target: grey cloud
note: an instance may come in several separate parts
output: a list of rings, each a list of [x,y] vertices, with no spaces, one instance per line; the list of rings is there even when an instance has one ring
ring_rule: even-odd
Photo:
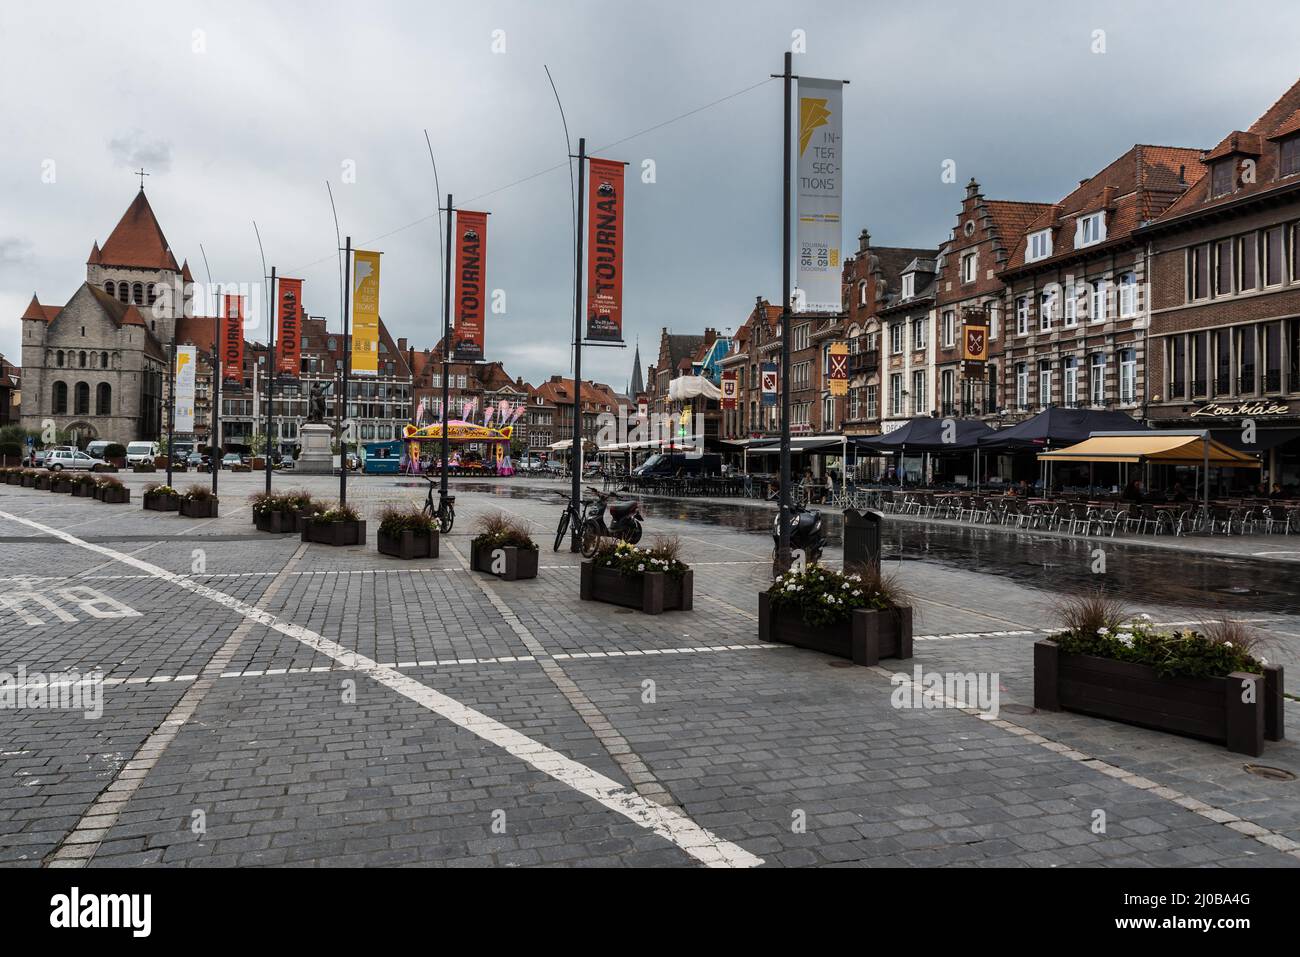
[[[171,169],[172,159],[172,146],[168,140],[148,137],[142,130],[134,129],[128,133],[111,138],[107,147],[116,165],[132,168],[144,167],[147,172],[167,172]]]

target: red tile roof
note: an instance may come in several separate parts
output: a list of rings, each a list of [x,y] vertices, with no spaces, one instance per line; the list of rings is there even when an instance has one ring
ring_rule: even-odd
[[[1234,143],[1240,153],[1256,161],[1253,182],[1239,184],[1235,190],[1218,197],[1210,197],[1210,177],[1204,175],[1178,200],[1168,207],[1158,219],[1161,223],[1205,209],[1212,208],[1243,198],[1294,185],[1299,180],[1292,176],[1280,180],[1278,176],[1280,146],[1277,140],[1300,132],[1300,80],[1297,80],[1280,98],[1245,131],[1233,131],[1197,164],[1204,171],[1211,162],[1231,156]]]
[[[1085,180],[1060,202],[1044,207],[1014,243],[1007,269],[1016,269],[1026,265],[1026,235],[1046,229],[1053,230],[1053,255],[1032,265],[1053,263],[1075,252],[1075,223],[1079,216],[1101,211],[1106,212],[1106,241],[1094,248],[1104,248],[1128,236],[1134,229],[1158,216],[1204,176],[1205,168],[1200,161],[1201,151],[1196,149],[1138,144],[1095,175]]]
[[[51,322],[61,311],[60,307],[42,305],[34,294],[32,299],[24,313],[20,318],[25,320],[30,319]]]
[[[110,266],[179,270],[171,250],[145,195],[142,189],[137,195],[106,241],[100,252],[99,263]]]

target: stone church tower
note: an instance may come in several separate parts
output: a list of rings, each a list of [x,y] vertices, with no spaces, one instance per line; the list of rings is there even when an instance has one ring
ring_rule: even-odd
[[[102,247],[95,241],[88,260],[86,280],[62,308],[41,304],[35,295],[22,317],[23,383],[22,427],[41,431],[52,421],[57,429],[75,433],[79,444],[98,438],[126,444],[138,439],[157,440],[162,433],[164,391],[169,352],[178,319],[192,306],[192,278],[186,261],[178,265],[142,188]]]

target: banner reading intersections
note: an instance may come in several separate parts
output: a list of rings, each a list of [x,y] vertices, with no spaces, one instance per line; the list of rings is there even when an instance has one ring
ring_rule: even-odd
[[[380,265],[381,252],[356,250],[352,283],[353,295],[352,342],[350,367],[352,374],[369,375],[378,375]]]
[[[841,308],[842,125],[842,81],[800,78],[798,82],[798,117],[797,220],[799,311],[838,312]]]

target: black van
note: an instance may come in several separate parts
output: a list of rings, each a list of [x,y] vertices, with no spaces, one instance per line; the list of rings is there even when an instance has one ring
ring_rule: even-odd
[[[690,455],[680,452],[655,453],[633,471],[633,475],[640,477],[669,477],[679,475],[721,475],[721,455],[717,453],[703,453],[699,455]]]

